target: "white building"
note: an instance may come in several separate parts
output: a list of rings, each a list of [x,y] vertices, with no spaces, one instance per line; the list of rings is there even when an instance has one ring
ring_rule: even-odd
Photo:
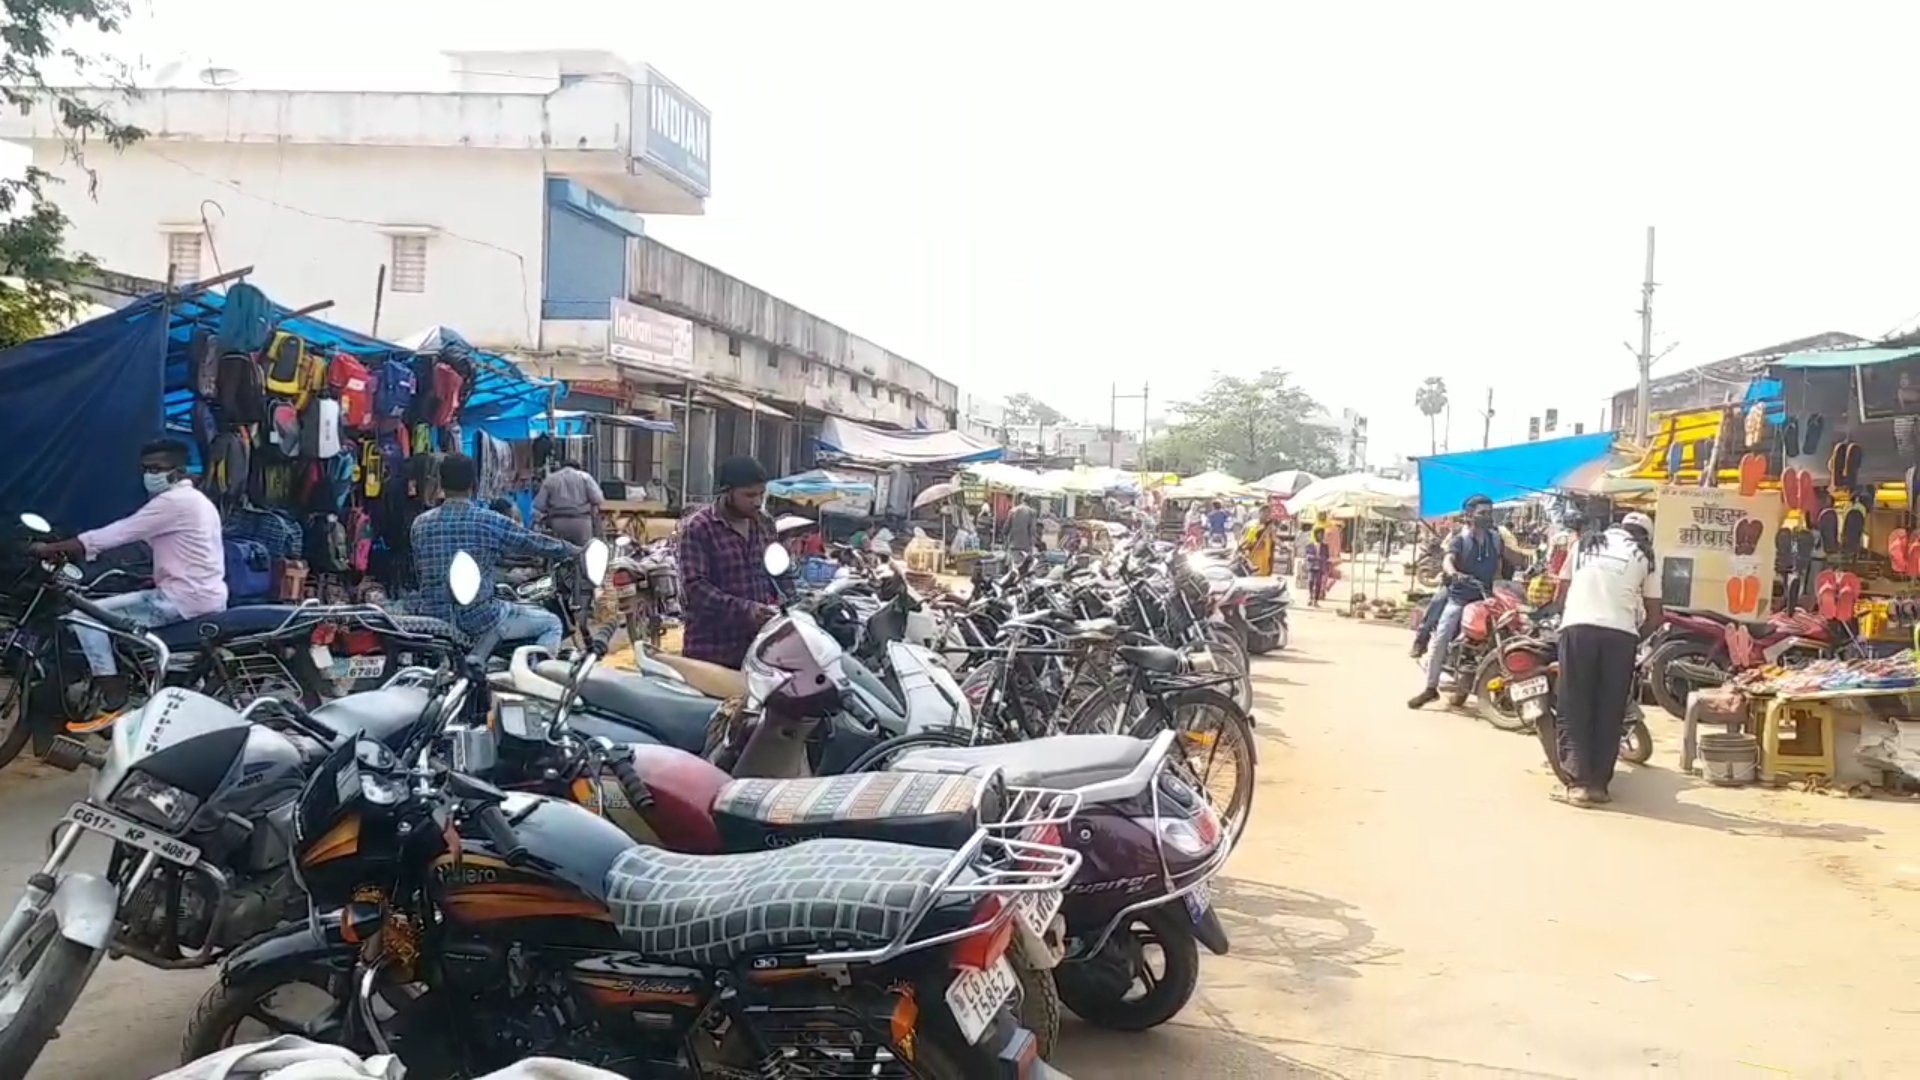
[[[958,392],[958,421],[956,426],[968,434],[996,442],[1003,442],[1006,436],[1006,408],[1003,400],[978,394],[962,388]]]
[[[646,237],[642,214],[702,214],[711,182],[711,117],[697,101],[652,68],[603,52],[449,52],[450,89],[442,92],[328,92],[226,88],[155,88],[130,101],[100,92],[117,117],[149,133],[124,153],[94,146],[86,159],[99,178],[95,201],[45,109],[0,115],[0,138],[27,145],[35,165],[68,181],[48,189],[72,221],[68,243],[118,273],[188,282],[251,265],[250,280],[289,308],[332,300],[321,317],[351,329],[392,337],[432,325],[449,325],[475,344],[575,382],[567,406],[674,420],[691,442],[636,431],[606,466],[698,495],[713,457],[752,451],[782,471],[812,463],[811,430],[824,412],[904,428],[947,428],[957,423],[958,388],[908,360]],[[646,339],[610,349],[616,308],[628,333]]]
[[[1012,453],[1055,458],[1070,458],[1087,465],[1132,469],[1141,468],[1140,442],[1136,433],[1087,424],[1064,423],[1044,425],[1007,425],[1005,444]]]

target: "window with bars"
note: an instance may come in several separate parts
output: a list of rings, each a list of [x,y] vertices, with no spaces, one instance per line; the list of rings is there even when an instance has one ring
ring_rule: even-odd
[[[427,262],[427,237],[416,235],[392,235],[391,240],[391,253],[389,273],[389,288],[396,293],[425,293]]]
[[[202,233],[196,231],[167,232],[167,260],[174,273],[176,284],[196,282],[201,278]]]

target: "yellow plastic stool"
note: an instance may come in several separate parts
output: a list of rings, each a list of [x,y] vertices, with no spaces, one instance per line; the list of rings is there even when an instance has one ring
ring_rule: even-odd
[[[1770,703],[1760,732],[1761,756],[1761,772],[1763,776],[1810,776],[1833,777],[1835,770],[1834,737],[1835,726],[1832,709],[1827,702],[1788,699]]]

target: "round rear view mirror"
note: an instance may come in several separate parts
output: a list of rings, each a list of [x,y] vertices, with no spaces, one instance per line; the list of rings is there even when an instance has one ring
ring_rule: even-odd
[[[763,564],[768,574],[775,577],[783,576],[791,570],[792,566],[791,556],[784,546],[776,543],[768,546],[763,557]]]
[[[42,516],[34,513],[24,513],[19,516],[20,524],[33,533],[44,535],[51,534],[52,530],[50,523]]]
[[[449,567],[448,578],[449,587],[455,601],[462,606],[471,605],[479,595],[482,579],[481,571],[476,561],[465,550],[456,553]]]
[[[595,538],[586,545],[581,557],[583,571],[590,582],[597,587],[604,581],[609,562],[610,552],[607,544],[602,540]]]

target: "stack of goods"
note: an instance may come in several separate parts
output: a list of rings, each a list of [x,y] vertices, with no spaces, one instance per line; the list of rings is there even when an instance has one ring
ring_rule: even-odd
[[[255,567],[263,558],[271,560],[269,595],[288,600],[353,590],[369,572],[394,576],[407,567],[407,537],[412,521],[437,491],[438,451],[461,447],[458,417],[475,380],[471,353],[455,346],[430,354],[328,352],[275,325],[272,306],[260,290],[243,282],[229,289],[217,328],[195,330],[188,344],[193,401],[192,426],[205,466],[201,484],[227,517],[234,547],[228,566]],[[235,600],[258,598],[262,575],[250,571]],[[257,515],[271,510],[277,522]]]
[[[1748,696],[1786,696],[1857,690],[1888,690],[1920,687],[1920,669],[1912,652],[1904,650],[1888,657],[1871,659],[1822,659],[1791,668],[1768,665],[1740,672],[1728,685],[1729,690]]]

